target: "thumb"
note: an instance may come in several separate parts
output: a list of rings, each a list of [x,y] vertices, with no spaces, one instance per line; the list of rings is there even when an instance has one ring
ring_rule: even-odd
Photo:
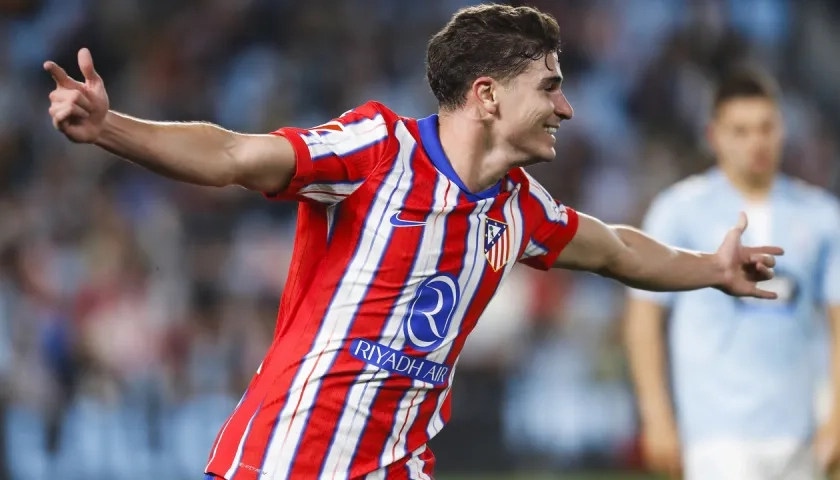
[[[101,81],[101,78],[95,70],[91,52],[86,48],[82,48],[78,53],[78,61],[80,69],[85,79],[89,83],[96,83]]]
[[[738,221],[734,229],[740,234],[738,235],[743,234],[746,229],[748,225],[748,219],[746,214],[743,211],[739,213]]]

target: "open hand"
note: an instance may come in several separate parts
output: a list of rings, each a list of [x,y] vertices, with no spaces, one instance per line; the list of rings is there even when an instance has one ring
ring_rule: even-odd
[[[719,288],[729,295],[743,297],[753,297],[765,299],[777,299],[777,294],[773,292],[759,288],[758,283],[773,278],[776,261],[775,256],[785,254],[782,248],[774,246],[746,247],[741,242],[742,236],[748,225],[747,216],[742,212],[739,216],[738,224],[728,232],[715,255],[724,272],[723,280]]]
[[[57,86],[49,95],[51,103],[49,110],[55,128],[64,134],[70,140],[77,143],[92,143],[97,140],[103,128],[104,121],[109,108],[109,102],[102,78],[95,72],[92,57],[87,48],[78,51],[78,63],[85,80],[84,84],[69,77],[65,71],[55,63],[51,61],[45,62],[44,69],[51,74]]]

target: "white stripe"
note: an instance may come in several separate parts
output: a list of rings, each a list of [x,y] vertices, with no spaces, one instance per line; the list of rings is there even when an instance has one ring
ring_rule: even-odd
[[[243,453],[244,445],[247,439],[254,420],[256,416],[259,411],[259,407],[257,409],[249,421],[245,431],[241,438],[234,458],[232,464],[227,472],[224,476],[224,478],[230,478],[238,468]]]
[[[363,180],[358,182],[336,183],[314,183],[307,185],[299,190],[298,193],[314,200],[328,204],[333,204],[341,201],[356,191],[363,183]]]
[[[366,363],[365,372],[369,375],[357,382],[350,388],[346,405],[339,420],[332,447],[326,454],[326,459],[321,479],[332,479],[336,474],[343,478],[348,472],[351,466],[354,454],[360,441],[376,395],[381,384],[391,373],[386,370]],[[387,345],[390,340],[401,336],[401,325],[411,300],[414,296],[421,282],[408,281],[383,328],[382,341]],[[435,243],[435,247],[440,248],[443,242],[442,233],[442,223],[435,219],[431,220],[421,240],[421,253],[423,243],[434,241],[435,237],[440,237]],[[416,146],[416,142],[402,123],[398,123],[395,133],[403,151],[412,152]],[[402,154],[399,159],[402,163],[401,167],[405,172],[401,181],[400,191],[407,191],[412,183],[411,156]],[[392,214],[400,211],[405,198],[400,203],[392,202],[384,217],[390,218]],[[434,231],[435,224],[440,224],[440,235]],[[392,348],[400,349],[401,345],[391,344]]]
[[[306,197],[313,200],[326,205],[333,205],[337,203],[343,199],[327,193],[314,192],[303,195]]]
[[[524,231],[524,223],[520,203],[520,194],[521,188],[518,184],[512,192],[502,209],[508,228],[509,241],[511,241],[511,251],[518,252],[522,244]],[[434,437],[444,426],[444,422],[442,416],[442,408],[451,390],[458,361],[456,358],[449,377],[448,386],[444,392],[440,395],[436,409],[427,427],[427,433],[430,438]],[[516,263],[510,260],[506,265],[502,274],[499,286],[507,277],[511,270]]]
[[[410,480],[430,480],[429,476],[423,472],[425,464],[419,457],[427,448],[425,445],[413,453],[411,458],[407,461],[406,465],[409,471]]]
[[[382,115],[378,114],[375,118],[362,120],[352,124],[345,124],[342,131],[326,130],[310,131],[303,138],[309,149],[310,155],[314,160],[331,155],[335,155],[340,157],[359,150],[385,139],[388,135],[387,125]]]
[[[522,259],[538,256],[546,255],[549,251],[537,245],[533,241],[529,240],[529,242],[522,257]]]
[[[376,266],[385,251],[392,227],[385,216],[389,197],[396,204],[400,204],[406,193],[404,186],[398,180],[403,171],[404,162],[398,160],[383,182],[385,186],[379,195],[366,219],[357,251],[353,257],[321,324],[311,351],[304,357],[290,389],[287,401],[279,416],[279,420],[268,446],[264,470],[275,479],[286,478],[303,433],[308,415],[315,402],[315,397],[323,376],[335,358],[340,352],[345,338],[365,293],[377,270]],[[400,149],[399,156],[411,155],[410,149]],[[300,405],[295,415],[295,407],[299,401]],[[309,375],[309,384],[304,384]]]
[[[367,475],[366,474],[365,480],[386,480],[386,468],[381,468],[377,470]]]
[[[332,231],[335,221],[335,212],[337,207],[336,205],[332,205],[327,207],[326,211],[327,223],[327,239],[331,238]]]
[[[440,209],[445,204],[447,208],[438,212],[427,224],[418,254],[420,261],[416,263],[408,282],[412,287],[410,296],[404,295],[401,299],[403,316],[405,314],[418,287],[426,279],[437,274],[437,266],[440,254],[446,244],[446,239],[444,235],[447,218],[447,214],[452,211],[458,202],[459,189],[441,174],[434,196],[435,202],[435,210]],[[415,391],[431,388],[427,383],[414,380],[412,384],[412,389],[406,392],[401,400],[395,413],[395,426],[385,444],[379,463],[380,467],[388,466],[406,455],[405,449],[396,448],[399,441],[398,435],[406,417],[417,416],[417,404],[409,411],[411,404],[411,399],[415,397]],[[400,349],[405,345],[405,339],[401,331],[397,331],[391,348]]]

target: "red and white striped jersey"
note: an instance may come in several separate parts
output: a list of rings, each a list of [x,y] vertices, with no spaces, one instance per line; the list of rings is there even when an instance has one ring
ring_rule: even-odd
[[[430,479],[434,458],[425,444],[443,428],[450,415],[450,390],[459,354],[467,337],[500,284],[517,261],[546,270],[576,233],[578,214],[558,203],[522,169],[513,169],[495,186],[478,194],[469,192],[454,172],[439,143],[437,115],[418,120],[399,116],[382,105],[371,101],[322,126],[309,129],[284,128],[274,133],[285,136],[294,147],[297,161],[296,174],[285,191],[268,197],[299,201],[297,233],[292,264],[280,306],[273,343],[237,408],[220,430],[205,471],[227,479]]]

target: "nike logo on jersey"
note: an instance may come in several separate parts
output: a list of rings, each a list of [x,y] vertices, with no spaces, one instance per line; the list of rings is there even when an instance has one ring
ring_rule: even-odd
[[[407,227],[420,226],[425,225],[426,222],[422,221],[411,221],[403,220],[399,218],[400,212],[396,212],[390,219],[390,224],[396,227]]]

